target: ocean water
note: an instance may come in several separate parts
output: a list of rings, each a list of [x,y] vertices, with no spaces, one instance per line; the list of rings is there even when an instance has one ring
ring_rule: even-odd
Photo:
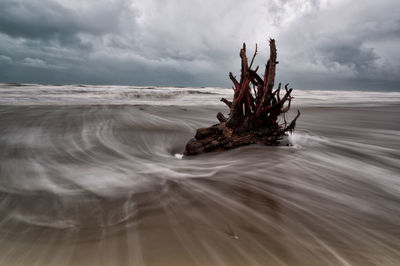
[[[256,145],[247,146],[225,152],[189,157],[182,156],[186,142],[194,136],[196,129],[217,123],[216,112],[228,113],[227,107],[218,99],[231,97],[232,90],[222,88],[192,88],[76,85],[56,86],[29,84],[0,84],[0,265],[83,265],[386,265],[400,265],[400,92],[325,91],[295,90],[291,118],[299,108],[302,112],[295,132],[289,138],[290,146],[269,147]]]

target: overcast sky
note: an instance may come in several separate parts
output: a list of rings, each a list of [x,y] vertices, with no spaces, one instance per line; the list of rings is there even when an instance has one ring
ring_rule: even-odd
[[[294,88],[333,89],[400,90],[400,0],[309,0],[255,0],[251,1],[227,0],[22,0],[0,0],[0,82],[115,84],[178,86],[212,86],[231,87],[228,72],[238,73],[240,69],[239,50],[243,41],[247,43],[250,58],[256,42],[259,46],[259,54],[256,63],[262,66],[267,61],[268,37],[276,38],[279,64],[277,81],[290,82]]]

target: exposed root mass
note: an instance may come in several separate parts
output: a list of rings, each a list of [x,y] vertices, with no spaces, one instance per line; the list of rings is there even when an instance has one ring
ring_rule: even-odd
[[[285,114],[289,111],[292,98],[291,93],[293,88],[288,88],[288,83],[284,87],[284,93],[281,98],[281,82],[278,86],[277,89],[273,90],[274,86],[277,61],[277,53],[274,39],[270,39],[269,43],[270,47],[270,57],[266,65],[263,78],[257,74],[258,66],[253,70],[252,67],[257,51],[257,45],[249,66],[246,51],[246,46],[244,42],[240,51],[241,65],[241,72],[239,82],[231,72],[229,76],[234,85],[233,88],[234,92],[232,102],[222,97],[221,101],[225,103],[230,110],[229,116],[225,117],[221,112],[216,115],[220,123],[207,128],[202,128],[198,129],[195,136],[187,143],[184,155],[193,155],[205,152],[216,151],[220,151],[250,144],[276,145],[283,136],[294,130],[296,121],[300,115],[299,111],[294,119],[289,123],[286,122]],[[282,115],[284,119],[279,119]]]

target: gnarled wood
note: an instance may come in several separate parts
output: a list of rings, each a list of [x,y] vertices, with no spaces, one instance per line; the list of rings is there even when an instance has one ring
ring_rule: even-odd
[[[289,111],[292,98],[291,94],[292,88],[288,89],[288,84],[285,85],[285,93],[282,98],[280,97],[281,85],[279,82],[278,88],[274,91],[273,90],[275,79],[277,60],[277,52],[274,38],[269,40],[270,56],[265,69],[263,79],[257,74],[258,66],[253,70],[251,69],[257,52],[257,45],[249,67],[246,52],[246,46],[244,42],[240,51],[241,65],[241,70],[240,81],[238,81],[230,71],[229,76],[235,86],[233,88],[234,92],[232,102],[222,97],[221,101],[225,103],[229,108],[229,118],[225,117],[222,113],[217,113],[217,119],[221,122],[208,128],[198,129],[194,138],[189,141],[186,146],[185,155],[192,155],[204,152],[224,150],[229,149],[248,144],[255,144],[276,145],[283,136],[294,130],[296,121],[300,115],[300,110],[289,125],[287,125],[285,114]],[[283,114],[284,123],[279,121],[279,116]],[[250,87],[253,86],[253,93]]]

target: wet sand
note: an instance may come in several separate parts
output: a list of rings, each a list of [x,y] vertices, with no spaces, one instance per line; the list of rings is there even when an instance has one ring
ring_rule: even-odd
[[[215,113],[225,110],[223,105],[165,105],[91,104],[0,104],[0,265],[252,265],[397,265],[400,260],[400,101],[380,101],[337,102],[326,100],[327,106],[301,95],[293,110],[299,107],[302,112],[295,134],[289,137],[291,146],[266,147],[254,145],[220,153],[180,158],[186,141],[192,137],[196,128],[216,123]],[[174,94],[173,101],[183,102],[181,96]]]

